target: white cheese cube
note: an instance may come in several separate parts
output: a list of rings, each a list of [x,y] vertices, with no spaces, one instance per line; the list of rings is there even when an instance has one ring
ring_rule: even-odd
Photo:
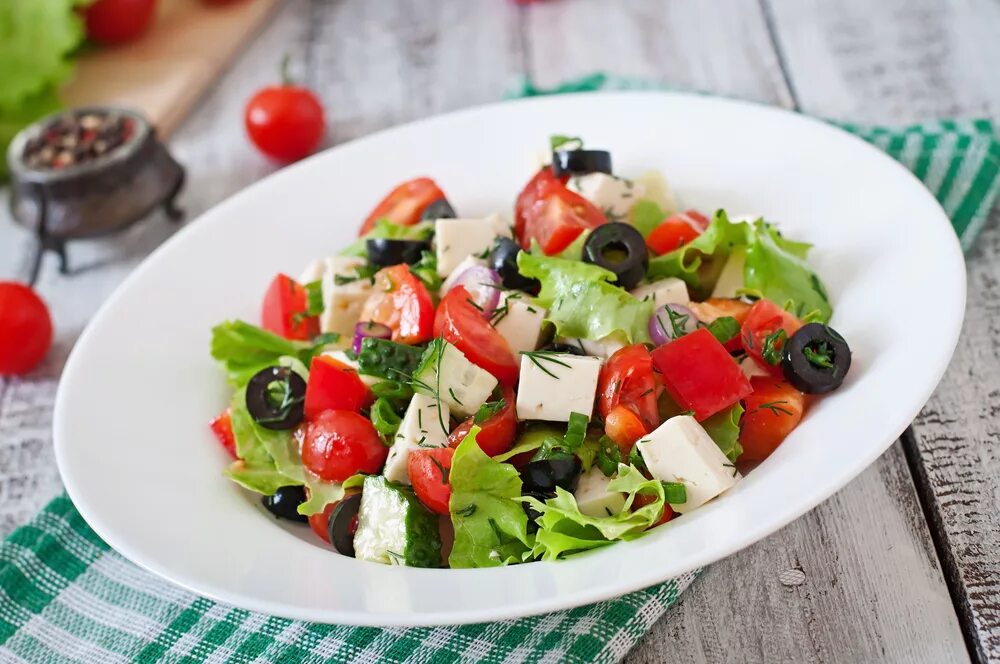
[[[635,183],[644,187],[644,192],[642,198],[657,203],[665,215],[671,215],[677,212],[678,204],[675,196],[661,172],[657,170],[651,170],[644,173],[635,179]]]
[[[384,379],[374,376],[364,375],[360,374],[358,360],[350,358],[344,350],[338,350],[334,351],[327,351],[322,354],[331,358],[353,369],[358,373],[362,382],[370,387],[382,381]]]
[[[542,327],[547,311],[529,302],[524,294],[519,292],[503,291],[497,311],[494,315],[495,327],[507,341],[512,352],[516,355],[523,351],[532,351],[536,349],[541,335]]]
[[[741,369],[748,379],[758,376],[769,376],[770,374],[754,359],[748,356],[743,359],[739,364]]]
[[[298,283],[303,285],[321,280],[326,270],[326,259],[317,259],[308,264],[299,277]]]
[[[594,466],[587,472],[581,475],[574,496],[581,513],[588,516],[597,517],[604,517],[616,514],[624,507],[626,496],[623,492],[608,491],[607,487],[611,479],[605,476],[598,467]]]
[[[486,261],[471,254],[460,262],[443,281],[440,291],[443,294],[450,290],[461,275],[469,268],[479,266],[486,266]]]
[[[492,246],[495,237],[500,236],[511,237],[510,226],[496,213],[483,219],[439,219],[435,221],[435,242],[438,267],[438,273],[442,278],[448,276],[468,256],[481,254]]]
[[[637,442],[637,446],[649,472],[656,479],[668,482],[681,482],[686,486],[687,498],[685,503],[670,506],[677,512],[686,513],[700,506],[735,485],[741,477],[733,465],[699,423],[691,416],[683,415],[672,417]]]
[[[738,296],[737,291],[744,288],[744,269],[746,254],[745,249],[736,249],[729,256],[721,271],[711,294],[712,298],[734,298]]]
[[[683,280],[675,277],[670,277],[655,282],[641,285],[629,292],[639,300],[652,300],[654,311],[667,304],[676,304],[687,305],[690,299],[686,284]]]
[[[518,419],[568,422],[571,414],[577,412],[591,417],[601,365],[599,358],[578,356],[566,353],[546,353],[521,356],[519,391],[517,395],[516,411]]]
[[[350,277],[355,275],[358,267],[365,264],[364,259],[356,257],[338,256],[323,259],[321,268],[314,263],[309,266],[303,277],[313,276],[322,270],[320,278],[324,304],[324,310],[319,318],[321,331],[325,333],[335,332],[348,342],[353,338],[354,326],[358,322],[364,304],[371,292],[372,285],[369,279],[357,279],[344,284],[336,284],[336,276]]]
[[[440,398],[456,416],[465,418],[474,415],[482,404],[488,400],[498,383],[493,375],[469,361],[457,347],[441,339],[435,342],[443,346],[443,351],[430,362],[422,362],[416,377],[427,387],[417,386],[417,391],[427,394],[427,388],[439,392]]]
[[[564,337],[559,337],[556,339],[557,343],[562,343],[578,347],[587,355],[599,358],[604,361],[616,352],[628,344],[627,339],[620,333],[614,333],[598,340],[593,340]]]
[[[407,409],[388,454],[384,469],[384,476],[391,481],[407,484],[411,484],[407,471],[409,455],[414,451],[423,448],[438,448],[447,446],[449,421],[450,415],[448,405],[433,398],[422,394],[415,394]]]
[[[604,173],[597,172],[579,176],[571,176],[567,184],[567,188],[587,199],[604,212],[609,220],[620,221],[626,220],[631,209],[636,200],[642,198],[645,192],[645,187],[629,180]]]

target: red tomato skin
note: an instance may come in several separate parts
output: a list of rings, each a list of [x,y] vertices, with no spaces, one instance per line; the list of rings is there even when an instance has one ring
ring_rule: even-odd
[[[639,439],[649,431],[640,418],[631,407],[623,404],[617,404],[608,414],[605,419],[605,432],[618,446],[623,458],[627,457],[635,443]]]
[[[257,92],[247,103],[244,114],[244,122],[247,133],[259,150],[269,157],[280,162],[291,162],[311,154],[319,145],[325,130],[324,110],[319,100],[313,92],[306,88],[292,85],[268,86]]]
[[[630,407],[642,420],[643,425],[650,431],[660,424],[657,403],[657,386],[649,350],[642,344],[634,344],[620,349],[607,359],[601,370],[597,389],[599,414],[604,418],[620,403]]]
[[[369,388],[361,379],[355,370],[327,356],[320,355],[313,358],[311,362],[304,406],[306,420],[313,420],[326,410],[344,410],[358,412],[373,402],[373,394]]]
[[[419,500],[431,511],[441,515],[448,515],[451,490],[448,478],[443,476],[438,464],[446,470],[450,470],[455,449],[448,447],[436,449],[416,450],[410,454],[408,461],[408,474],[415,493]]]
[[[537,240],[545,254],[552,255],[561,252],[585,230],[594,228],[607,222],[604,213],[585,198],[567,189],[563,183],[556,178],[540,182],[536,191],[536,199],[526,211],[524,228],[520,240],[523,248],[529,249],[532,240]]]
[[[731,406],[747,396],[752,390],[749,380],[721,343],[704,327],[694,331],[652,351],[652,361],[660,372],[665,388],[676,403],[686,410],[693,411],[696,419],[701,421]]]
[[[670,521],[675,514],[669,504],[664,503],[663,513],[658,521],[649,527],[651,529]],[[633,504],[633,511],[654,501],[655,497],[651,495],[643,494],[636,494]]]
[[[52,344],[53,332],[52,322],[46,304],[29,286],[15,282],[0,282],[0,375],[23,375],[34,369],[44,358]]]
[[[670,216],[651,232],[647,240],[647,246],[658,254],[665,254],[691,242],[695,239],[707,228],[709,221],[705,216],[695,210],[688,211]]]
[[[501,410],[480,424],[480,430],[475,440],[486,455],[495,456],[506,452],[512,448],[517,432],[517,420],[515,410],[516,396],[512,387],[505,385],[502,389],[505,405]],[[470,417],[455,428],[450,434],[448,440],[449,447],[457,447],[464,439],[475,423],[474,417]]]
[[[402,183],[395,188],[376,206],[363,223],[358,234],[363,235],[372,230],[377,219],[384,218],[397,225],[408,226],[418,223],[425,209],[436,200],[446,197],[444,193],[432,178],[420,177]]]
[[[761,352],[765,338],[783,327],[786,333],[786,341],[803,325],[796,317],[783,309],[773,302],[766,299],[761,299],[753,304],[741,326],[740,342],[743,348],[760,366],[776,378],[783,378],[780,363],[772,365],[765,360]],[[777,351],[785,345],[783,341],[774,345]]]
[[[231,416],[231,410],[228,408],[211,420],[209,425],[212,432],[223,447],[234,459],[238,458],[236,447],[235,438],[232,427]]]
[[[295,340],[309,340],[319,333],[318,318],[305,316],[308,308],[305,288],[286,275],[278,274],[272,281],[265,294],[262,306],[261,320],[263,328],[285,338]]]
[[[470,297],[467,290],[461,285],[451,289],[444,297],[439,305],[434,322],[434,336],[440,336],[457,347],[470,361],[493,375],[501,384],[510,386],[517,383],[519,376],[519,366],[506,340],[482,315],[469,301]]]
[[[96,0],[83,11],[87,37],[92,40],[106,44],[119,44],[131,41],[145,33],[154,18],[157,3],[156,0]]]
[[[329,533],[329,523],[332,513],[339,501],[336,501],[326,506],[323,511],[309,516],[308,521],[311,528],[318,537],[328,544],[330,544]]]
[[[800,423],[805,405],[805,396],[786,382],[763,376],[755,376],[750,381],[754,391],[745,398],[745,409],[739,439],[744,451],[740,457],[740,461],[764,461]],[[771,404],[769,408],[762,407],[765,404]]]
[[[435,314],[433,300],[423,283],[411,273],[406,265],[397,265],[382,269],[376,275],[372,292],[362,309],[361,320],[387,324],[393,331],[392,340],[401,343],[413,345],[427,342],[432,338]]]
[[[356,412],[341,410],[325,410],[307,425],[301,452],[303,463],[306,468],[325,481],[342,482],[352,475],[358,473],[374,474],[380,471],[387,457],[388,450],[369,420]]]
[[[529,239],[526,246],[523,235],[528,211],[538,199],[538,193],[547,183],[554,182],[566,183],[569,177],[559,178],[555,177],[550,166],[546,165],[537,172],[525,186],[518,196],[515,205],[515,213],[514,236],[524,248],[531,244]]]

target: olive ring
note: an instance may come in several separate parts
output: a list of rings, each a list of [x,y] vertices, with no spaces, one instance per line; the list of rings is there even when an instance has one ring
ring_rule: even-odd
[[[285,430],[295,428],[303,419],[306,381],[289,367],[273,366],[261,370],[251,378],[246,387],[246,399],[247,409],[251,417],[258,425],[271,430]],[[280,390],[272,389],[276,384]]]

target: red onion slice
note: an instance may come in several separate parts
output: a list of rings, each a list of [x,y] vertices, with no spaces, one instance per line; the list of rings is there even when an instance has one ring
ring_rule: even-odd
[[[652,340],[657,346],[666,344],[683,335],[692,332],[697,328],[699,320],[690,308],[677,304],[667,304],[655,310],[649,321],[648,331]]]
[[[363,339],[369,337],[388,340],[392,338],[392,329],[381,323],[366,321],[362,321],[355,324],[355,329],[352,346],[355,354],[360,354]]]
[[[499,302],[502,285],[502,279],[497,272],[484,266],[473,266],[463,271],[450,287],[463,286],[467,290],[474,305],[482,311],[484,317],[488,319],[492,316]]]

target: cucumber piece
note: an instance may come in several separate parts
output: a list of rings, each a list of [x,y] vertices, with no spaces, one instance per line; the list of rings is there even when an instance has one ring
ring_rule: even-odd
[[[439,337],[430,343],[424,353],[419,366],[413,376],[413,387],[415,392],[436,398],[447,404],[452,414],[461,417],[472,417],[490,397],[498,382],[493,375],[469,361],[458,348]]]
[[[438,516],[426,509],[419,501],[411,489],[390,482],[381,476],[368,476],[364,481],[358,517],[358,526],[354,538],[355,558],[381,563],[421,567],[440,567],[442,563]]]
[[[384,378],[398,381],[402,376],[411,376],[419,365],[423,352],[422,348],[405,345],[383,339],[371,338],[365,338],[362,342],[361,351],[357,358],[359,374]]]

